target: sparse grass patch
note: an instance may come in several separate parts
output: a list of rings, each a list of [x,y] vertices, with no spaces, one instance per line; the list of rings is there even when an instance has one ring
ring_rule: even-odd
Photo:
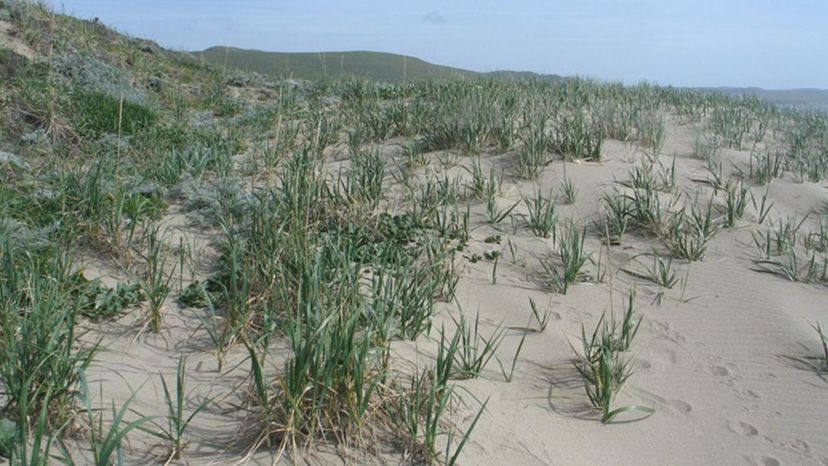
[[[645,270],[641,272],[626,268],[622,269],[627,273],[633,276],[647,280],[662,287],[670,289],[679,281],[673,267],[673,258],[670,256],[664,257],[660,256],[657,252],[653,251],[652,256],[653,257],[652,266],[644,266]]]
[[[821,377],[828,372],[828,338],[823,331],[818,321],[816,324],[812,324],[813,329],[816,331],[819,338],[820,349],[821,351],[817,355],[800,358],[794,358],[795,361],[801,362],[814,369]]]
[[[683,209],[673,216],[668,236],[664,238],[664,242],[674,256],[691,261],[698,261],[704,258],[709,243],[718,230],[718,224],[713,219],[710,206],[703,212],[693,205],[689,211]]]
[[[561,201],[565,204],[574,204],[577,198],[577,189],[571,179],[565,177],[562,181],[560,189],[560,197]]]
[[[151,430],[138,427],[163,440],[167,445],[169,451],[167,461],[178,459],[182,456],[188,443],[184,436],[190,424],[199,413],[206,408],[208,401],[203,401],[193,407],[188,416],[185,412],[188,394],[186,390],[186,359],[182,356],[179,360],[176,372],[176,384],[172,393],[165,378],[161,377],[165,405],[167,409],[166,423],[162,426],[152,421],[156,428]]]
[[[558,250],[560,255],[561,263],[560,268],[556,267],[553,263],[543,260],[540,261],[541,265],[552,280],[553,287],[559,292],[565,294],[571,284],[581,281],[585,278],[582,271],[591,255],[584,250],[584,242],[586,234],[586,228],[580,229],[570,223],[558,242]]]
[[[736,222],[742,217],[747,207],[748,197],[748,189],[741,181],[737,184],[727,186],[725,192],[724,206],[722,207],[723,219],[723,223],[725,227],[732,228],[736,226]]]
[[[496,328],[488,337],[483,336],[479,331],[480,319],[479,313],[473,322],[466,322],[465,317],[461,312],[459,320],[455,320],[456,330],[455,336],[448,344],[457,344],[457,349],[449,350],[454,356],[454,376],[463,379],[479,377],[482,371],[496,354],[497,350],[505,337],[505,329],[501,327]],[[441,344],[446,344],[445,340]]]
[[[143,290],[148,302],[149,326],[153,333],[157,333],[161,330],[162,319],[161,309],[166,300],[171,288],[171,284],[174,274],[175,264],[169,268],[169,252],[165,249],[164,236],[160,233],[161,226],[157,225],[148,229],[145,234],[146,252],[142,254],[145,264],[145,269],[141,283]]]
[[[582,348],[580,353],[573,348],[576,355],[574,363],[575,367],[583,379],[586,392],[591,404],[601,412],[601,422],[605,424],[610,423],[620,414],[631,412],[640,412],[647,418],[655,411],[651,408],[636,405],[617,408],[612,407],[615,398],[634,371],[632,358],[623,354],[629,347],[640,323],[632,323],[632,307],[629,307],[620,329],[613,322],[609,322],[602,316],[590,338],[586,333],[582,325],[581,339]]]
[[[551,196],[545,198],[539,188],[536,194],[533,198],[528,198],[524,197],[523,201],[528,211],[526,218],[527,224],[530,230],[537,236],[545,238],[555,237],[557,218],[554,203]]]

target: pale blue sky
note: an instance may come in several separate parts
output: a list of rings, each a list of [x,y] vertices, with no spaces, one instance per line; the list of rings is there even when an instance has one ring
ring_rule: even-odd
[[[566,1],[424,0],[420,1],[368,0],[337,1],[307,0],[51,0],[56,10],[86,18],[97,17],[117,30],[153,40],[173,49],[200,50],[216,44],[275,51],[317,51],[370,50],[408,54],[436,63],[483,71],[510,69],[583,76],[632,83],[644,80],[681,86],[758,86],[768,88],[828,87],[828,0],[608,0]]]

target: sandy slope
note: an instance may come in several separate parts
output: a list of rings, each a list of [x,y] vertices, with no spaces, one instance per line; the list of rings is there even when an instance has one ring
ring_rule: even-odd
[[[458,382],[467,405],[457,410],[457,423],[469,422],[479,405],[476,400],[489,400],[487,409],[461,459],[461,464],[655,464],[828,464],[827,383],[787,358],[817,351],[816,334],[808,324],[820,320],[828,326],[828,288],[789,282],[778,276],[755,271],[751,232],[759,228],[752,207],[737,228],[720,232],[713,241],[705,261],[697,263],[674,263],[687,283],[665,290],[618,270],[636,267],[636,255],[649,252],[658,244],[635,233],[609,251],[610,271],[606,282],[574,285],[566,295],[550,294],[539,282],[539,257],[550,253],[554,241],[535,238],[524,228],[513,229],[506,221],[498,230],[485,223],[484,204],[472,205],[474,226],[467,256],[498,248],[504,255],[498,264],[497,284],[492,284],[492,261],[466,262],[455,303],[443,305],[435,325],[452,322],[449,316],[461,307],[469,316],[477,312],[490,329],[500,323],[523,328],[530,319],[529,297],[551,310],[553,318],[545,332],[528,334],[512,383],[505,383],[495,362],[480,379]],[[233,352],[222,377],[218,376],[207,338],[191,310],[180,310],[170,299],[162,335],[135,337],[141,317],[139,311],[110,325],[112,332],[103,336],[109,350],[101,354],[92,378],[103,381],[106,395],[123,401],[136,389],[134,408],[146,414],[163,414],[158,371],[172,378],[178,354],[190,354],[192,400],[208,395],[221,401],[196,420],[192,437],[213,439],[191,444],[185,464],[227,464],[243,458],[243,450],[221,447],[237,434],[242,421],[233,405],[242,401],[247,368],[241,351]],[[634,348],[639,367],[617,402],[655,407],[656,413],[646,420],[602,425],[590,409],[580,380],[571,364],[571,344],[577,345],[582,324],[590,331],[606,309],[621,311],[625,295],[635,286],[638,308],[645,318]],[[643,157],[635,145],[608,141],[601,164],[567,164],[566,171],[580,193],[574,206],[559,206],[559,215],[582,222],[598,215],[598,198]],[[697,180],[706,178],[702,162],[691,157],[694,128],[673,123],[661,160],[667,167],[675,154],[680,190],[708,199],[712,188]],[[828,196],[825,185],[795,182],[788,178],[773,182],[769,193],[775,204],[773,218],[824,210]],[[504,208],[535,189],[535,184],[506,177],[502,202]],[[213,255],[206,243],[209,233],[188,228],[179,217],[171,217],[168,224],[199,242],[205,265]],[[423,339],[416,344],[396,343],[396,354],[411,361],[433,354],[433,344]],[[154,441],[135,434],[131,444],[136,464],[158,461],[146,453]],[[545,169],[542,188],[557,191],[564,166],[557,161]],[[514,327],[499,352],[507,365],[524,331]],[[484,167],[508,168],[513,155],[482,155]],[[745,166],[749,152],[723,151],[725,166]],[[331,452],[308,455],[309,463],[343,463]],[[608,252],[591,238],[586,247],[607,266]],[[504,237],[499,246],[482,242],[493,233]],[[256,454],[255,462],[270,463],[268,453]],[[507,236],[518,249],[513,258],[506,244]],[[276,347],[274,365],[286,351]],[[375,462],[358,456],[351,463]],[[392,455],[384,458],[391,464],[400,460]],[[752,188],[760,196],[762,187]]]

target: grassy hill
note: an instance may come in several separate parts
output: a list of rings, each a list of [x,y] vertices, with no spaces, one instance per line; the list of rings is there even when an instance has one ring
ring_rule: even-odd
[[[380,81],[395,82],[425,80],[441,80],[473,77],[480,74],[472,71],[432,64],[417,58],[397,54],[362,51],[341,52],[297,53],[269,52],[218,46],[194,54],[221,68],[225,66],[238,69],[272,75],[312,80],[324,77],[334,77],[354,75],[369,77]]]

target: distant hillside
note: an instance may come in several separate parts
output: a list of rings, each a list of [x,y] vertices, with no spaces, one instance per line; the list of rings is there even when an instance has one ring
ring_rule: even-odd
[[[558,82],[567,78],[556,74],[541,74],[529,71],[521,71],[499,70],[496,71],[485,73],[485,76],[510,80],[538,79],[550,82]]]
[[[828,90],[815,89],[770,90],[753,87],[744,88],[726,87],[717,87],[704,89],[729,95],[739,96],[746,95],[754,96],[780,106],[794,108],[798,110],[815,110],[828,111]]]
[[[327,76],[332,77],[347,75],[356,75],[370,77],[377,80],[391,82],[413,81],[427,79],[440,80],[475,77],[480,73],[428,63],[418,58],[389,53],[361,51],[343,52],[297,53],[270,52],[223,47],[212,47],[204,51],[193,53],[220,68],[227,67],[271,75],[313,80]]]
[[[556,74],[543,74],[527,71],[501,70],[485,73],[429,63],[419,58],[389,53],[364,51],[303,53],[270,52],[217,46],[192,54],[218,67],[251,71],[274,76],[313,80],[324,77],[363,76],[382,81],[396,83],[404,81],[461,79],[479,77],[490,77],[510,80],[539,79],[556,83],[567,78]],[[828,90],[812,89],[770,90],[752,87],[743,88],[731,87],[697,88],[697,89],[737,96],[742,95],[753,95],[782,107],[791,107],[800,110],[815,110],[828,111]]]

